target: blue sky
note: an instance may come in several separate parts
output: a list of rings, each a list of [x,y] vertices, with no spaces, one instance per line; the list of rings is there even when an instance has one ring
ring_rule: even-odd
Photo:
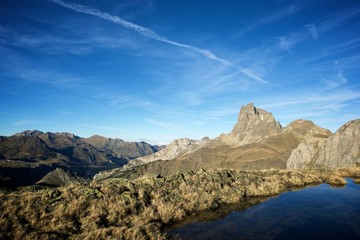
[[[167,143],[176,138],[185,137],[199,139],[205,136],[214,137],[231,130],[236,121],[240,107],[250,102],[272,113],[283,126],[298,118],[308,119],[323,127],[335,131],[346,122],[360,117],[360,2],[356,0],[331,1],[327,0],[303,1],[282,0],[262,1],[209,0],[205,1],[175,0],[111,0],[107,1],[29,0],[1,0],[0,5],[0,135],[9,135],[28,129],[57,132],[71,132],[83,137],[99,134],[108,137],[116,137],[131,141],[143,140],[152,143]]]

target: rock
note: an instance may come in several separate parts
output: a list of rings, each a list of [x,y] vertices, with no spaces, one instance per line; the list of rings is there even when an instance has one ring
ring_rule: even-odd
[[[153,154],[142,157],[135,159],[135,161],[130,161],[128,165],[131,166],[144,164],[160,160],[171,160],[176,158],[182,155],[183,154],[187,153],[187,154],[197,149],[206,145],[210,142],[209,138],[204,138],[201,140],[196,140],[185,138],[181,138],[175,140],[168,145],[168,146]]]
[[[65,172],[64,170],[60,168],[56,168],[56,169],[52,171],[47,174],[40,180],[35,184],[40,185],[52,186],[56,187],[63,186],[67,185],[71,183],[79,183],[79,182],[74,175],[69,172]]]
[[[309,143],[315,143],[319,141],[321,139],[325,139],[332,135],[334,135],[327,129],[325,129],[318,126],[311,121],[307,120],[299,119],[292,122],[286,126],[283,130],[284,133],[290,133],[304,140]]]
[[[242,145],[251,143],[258,142],[272,135],[280,133],[282,128],[279,122],[277,122],[271,113],[259,108],[256,108],[253,103],[250,103],[245,106],[242,106],[238,116],[238,120],[232,131],[228,134],[219,135],[219,139],[227,144],[238,145]]]
[[[342,126],[335,134],[335,135],[329,138],[321,147],[318,155],[314,163],[314,164],[318,166],[322,166],[334,168],[343,167],[352,167],[356,166],[360,164],[360,119],[351,121]]]
[[[287,162],[287,169],[291,169],[302,168],[306,167],[312,164],[314,160],[314,159],[318,153],[319,149],[319,144],[303,142],[302,141],[297,148],[293,150]]]
[[[320,147],[324,144],[327,138],[333,135],[329,130],[320,127],[316,125],[311,121],[305,120],[299,119],[301,120],[296,120],[289,124],[284,130],[284,132],[293,134],[303,141],[293,150],[287,162],[287,169],[291,169],[300,168],[306,167],[312,164],[319,151]]]
[[[360,164],[360,119],[351,121],[342,126],[335,134],[327,138],[317,138],[315,137],[299,145],[292,153],[287,163],[287,168],[290,169],[308,167],[328,167],[332,168],[345,167],[353,167]]]
[[[27,130],[25,131],[14,134],[14,136],[36,136],[44,133],[38,130]]]

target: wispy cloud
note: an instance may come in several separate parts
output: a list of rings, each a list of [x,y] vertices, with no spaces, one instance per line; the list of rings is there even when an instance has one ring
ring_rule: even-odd
[[[189,131],[183,128],[182,125],[183,124],[177,124],[172,122],[168,122],[161,120],[152,119],[148,119],[147,122],[153,125],[164,129],[171,132],[182,135],[186,135],[185,136],[189,134]]]
[[[79,126],[91,129],[91,131],[92,133],[97,132],[103,132],[103,130],[104,130],[108,131],[109,135],[108,137],[114,137],[114,134],[118,135],[117,136],[121,135],[130,136],[134,135],[134,132],[132,132],[125,130],[125,129],[113,126],[107,125],[89,124],[78,124]],[[111,136],[110,135],[111,134]]]
[[[258,27],[269,24],[275,22],[279,21],[293,14],[294,14],[300,10],[301,10],[301,7],[297,5],[292,5],[287,7],[286,7],[273,12],[268,15],[258,19],[258,20],[251,24],[246,27],[237,34],[241,35],[244,34]]]
[[[344,85],[348,82],[347,78],[344,76],[343,71],[344,70],[337,70],[336,76],[331,76],[330,79],[326,79],[323,81],[325,84],[326,88],[331,89],[335,89],[340,87]]]
[[[152,30],[130,22],[125,20],[121,18],[99,10],[82,5],[73,3],[69,3],[59,0],[49,0],[55,3],[66,8],[82,13],[91,15],[96,16],[110,22],[120,25],[124,27],[132,30],[148,38],[152,39],[182,48],[189,49],[194,51],[198,53],[211,60],[213,60],[225,65],[233,68],[249,77],[262,83],[269,84],[269,82],[265,80],[253,73],[248,69],[238,65],[236,65],[229,61],[216,55],[209,50],[200,48],[170,40],[165,37],[160,35]]]
[[[16,127],[23,126],[32,125],[40,122],[37,120],[28,119],[26,120],[20,120],[13,123],[13,126],[18,126]]]
[[[291,48],[293,44],[293,41],[290,39],[284,36],[280,37],[278,39],[279,42],[278,43],[278,48],[284,50],[288,52],[290,52]]]
[[[353,7],[342,10],[339,11],[327,16],[321,20],[317,23],[317,29],[320,34],[327,32],[336,28],[340,26],[346,22],[349,19],[360,13],[360,8],[359,6],[357,7]]]
[[[360,101],[360,92],[346,87],[339,87],[341,88],[327,90],[326,89],[321,89],[317,92],[309,91],[308,92],[304,91],[297,93],[293,93],[290,95],[279,96],[268,99],[259,100],[259,107],[266,109],[274,113],[277,119],[283,124],[287,124],[297,119],[302,118],[312,120],[318,123],[326,122],[330,130],[334,131],[347,121],[355,117],[360,118],[360,112],[356,110],[351,112],[355,114],[339,120],[338,118],[349,111],[349,108]],[[334,122],[338,122],[339,125],[333,126]],[[331,119],[337,119],[336,121]]]
[[[133,97],[127,96],[122,96],[120,97],[111,99],[110,102],[110,106],[119,108],[132,107],[148,107],[152,105],[153,104],[149,101],[144,101],[131,98]]]
[[[315,40],[319,38],[318,31],[317,32],[317,27],[313,24],[307,24],[306,26],[308,29],[311,35]]]
[[[312,39],[317,40],[321,36],[332,30],[337,28],[346,23],[350,19],[356,15],[360,14],[360,6],[355,8],[350,8],[336,12],[332,14],[327,15],[319,20],[309,24],[305,25],[306,30],[300,29],[291,33],[277,38],[279,43],[278,48],[289,52],[297,46],[300,42],[307,40],[311,36]],[[348,44],[353,46],[358,43],[356,40],[352,40],[352,41],[332,47],[334,48],[347,47],[351,47],[344,44]],[[320,58],[324,55],[332,54],[333,52],[328,49],[323,53],[311,58],[312,59]],[[303,61],[308,61],[307,59]]]
[[[75,76],[59,73],[55,71],[51,71],[40,68],[36,68],[32,69],[25,67],[18,67],[17,69],[17,73],[13,73],[13,74],[17,74],[21,79],[31,82],[35,82],[54,86],[54,87],[62,89],[65,88],[70,88],[78,86],[86,81],[82,78],[80,78]]]
[[[73,112],[62,109],[57,109],[56,111],[63,115],[72,115],[75,113]]]
[[[0,112],[0,115],[12,116],[16,117],[20,116],[18,115],[13,113],[7,112]]]
[[[92,33],[85,36],[84,35],[73,37],[64,37],[38,31],[30,35],[28,34],[22,33],[8,26],[0,26],[0,44],[3,46],[7,46],[30,49],[34,51],[40,51],[43,53],[52,55],[67,52],[76,55],[85,55],[91,52],[93,48],[119,48],[123,47],[132,48],[138,48],[137,44],[133,41],[124,36],[119,36],[113,37],[107,36],[99,30],[96,34]],[[67,31],[74,31],[74,29],[66,30]],[[75,34],[70,32],[67,34]]]

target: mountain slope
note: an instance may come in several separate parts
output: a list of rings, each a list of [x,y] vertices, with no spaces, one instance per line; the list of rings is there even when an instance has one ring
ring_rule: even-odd
[[[287,168],[291,169],[309,167],[328,167],[332,168],[343,167],[351,167],[360,165],[360,119],[357,119],[344,124],[334,135],[322,141],[316,142],[305,142],[299,145],[292,153],[287,163]]]
[[[57,168],[65,170],[70,170],[80,176],[86,177],[90,177],[99,171],[119,167],[127,163],[131,159],[138,156],[143,156],[154,152],[157,148],[143,142],[137,143],[125,142],[121,140],[115,140],[103,138],[105,142],[111,144],[100,147],[94,146],[86,141],[85,139],[70,133],[59,133],[43,132],[36,130],[28,130],[9,137],[0,137],[0,185],[13,186],[26,185],[33,184],[49,172]],[[119,149],[123,150],[120,155],[120,150],[115,154],[110,146],[117,146],[116,143],[123,143]]]
[[[88,138],[85,138],[84,141],[94,146],[99,149],[106,151],[111,151],[114,156],[121,158],[133,159],[136,158],[155,153],[159,150],[159,147],[149,144],[145,142],[125,142],[124,140],[116,138],[115,139],[102,137],[102,136],[95,135]]]
[[[206,144],[196,146],[196,140],[189,141],[180,151],[176,151],[175,144],[171,144],[165,149],[147,157],[130,161],[126,168],[113,170],[106,173],[99,174],[97,177],[107,177],[107,175],[115,175],[133,178],[139,177],[144,174],[159,174],[164,176],[179,172],[184,172],[192,170],[205,169],[267,169],[271,168],[284,169],[286,168],[287,161],[293,150],[299,146],[299,144],[306,141],[311,142],[316,142],[327,138],[333,134],[330,131],[322,128],[310,121],[302,120],[296,120],[284,128],[276,121],[272,114],[262,109],[256,107],[251,103],[245,106],[242,106],[239,114],[238,121],[230,133],[221,135],[216,139],[207,141]],[[176,154],[163,154],[167,148],[167,151],[173,150]]]

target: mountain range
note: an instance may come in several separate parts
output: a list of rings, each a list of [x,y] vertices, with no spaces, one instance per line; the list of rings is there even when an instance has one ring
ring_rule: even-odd
[[[323,167],[340,167],[355,166],[360,163],[360,119],[347,123],[334,134],[328,130],[316,125],[312,121],[300,119],[292,122],[284,127],[274,118],[272,114],[249,103],[246,106],[242,106],[238,116],[238,120],[231,132],[221,135],[214,139],[204,139],[200,141],[188,139],[179,139],[174,141],[165,148],[154,154],[132,160],[121,168],[115,169],[97,174],[95,178],[100,179],[114,177],[122,177],[134,179],[146,174],[152,174],[166,176],[176,173],[181,173],[201,169],[211,170],[216,169],[244,169],[248,170],[271,169],[283,169]]]
[[[84,177],[91,177],[99,171],[121,166],[127,163],[132,159],[154,153],[159,150],[160,146],[154,146],[144,142],[127,142],[123,140],[107,138],[95,135],[89,138],[82,138],[70,133],[59,133],[43,132],[36,130],[27,130],[8,137],[0,136],[0,181],[1,185],[9,186],[30,185],[41,179],[44,175],[57,168],[69,170],[77,175]]]
[[[183,173],[203,169],[207,170],[222,169],[239,169],[244,170],[314,168],[331,167],[329,168],[358,166],[360,162],[360,119],[346,123],[334,134],[328,130],[316,125],[312,121],[300,119],[292,122],[284,127],[277,121],[272,114],[249,103],[241,107],[236,124],[230,132],[221,135],[213,139],[206,137],[200,140],[196,140],[185,138],[177,139],[166,146],[154,146],[144,142],[127,142],[123,140],[107,138],[96,135],[88,138],[82,138],[70,133],[46,133],[36,130],[22,132],[9,137],[0,137],[0,182],[4,185],[29,185],[38,181],[43,184],[56,185],[56,182],[65,183],[69,181],[77,181],[77,176],[90,177],[96,174],[94,178],[98,180],[116,177],[121,177],[133,179],[146,175],[166,176],[176,173]]]

